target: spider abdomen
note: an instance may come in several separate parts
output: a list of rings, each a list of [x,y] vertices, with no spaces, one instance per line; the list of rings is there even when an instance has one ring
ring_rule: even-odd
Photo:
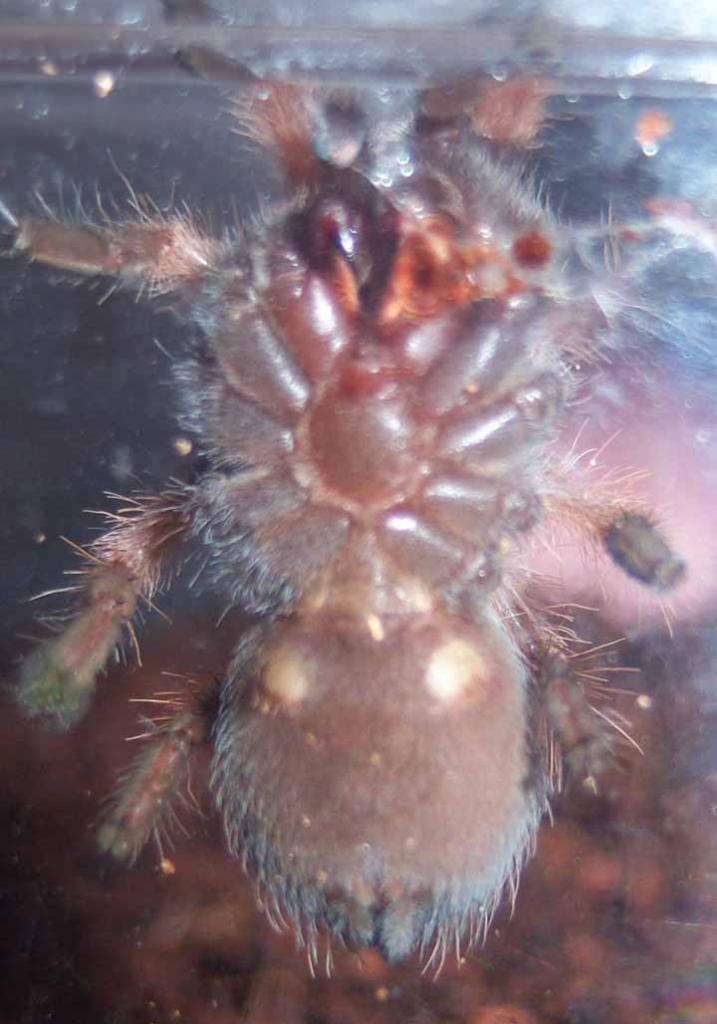
[[[224,702],[215,763],[215,783],[232,845],[243,852],[269,899],[297,921],[323,922],[350,942],[379,945],[390,958],[399,957],[429,939],[439,921],[460,917],[477,933],[506,881],[522,862],[542,806],[542,795],[530,774],[525,671],[503,627],[489,616],[474,624],[421,605],[368,621],[348,616],[346,603],[327,601],[302,608],[298,621],[281,626],[256,658],[243,666]]]

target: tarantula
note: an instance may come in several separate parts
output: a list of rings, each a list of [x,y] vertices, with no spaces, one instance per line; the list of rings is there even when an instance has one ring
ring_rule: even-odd
[[[16,254],[82,275],[110,277],[150,295],[170,295],[192,338],[174,368],[183,403],[183,425],[196,436],[206,464],[194,483],[133,501],[86,551],[81,600],[71,624],[33,651],[21,667],[17,698],[25,712],[67,729],[85,713],[101,671],[143,599],[150,601],[185,545],[203,547],[209,583],[253,616],[222,682],[214,724],[208,722],[211,703],[188,693],[152,731],[99,833],[100,846],[119,858],[133,860],[159,826],[186,775],[193,747],[213,736],[212,784],[231,852],[242,858],[272,919],[290,923],[312,951],[320,931],[399,960],[418,950],[444,955],[449,938],[474,942],[484,933],[506,886],[513,888],[554,785],[553,742],[584,777],[600,771],[612,744],[576,678],[567,641],[536,608],[526,615],[521,550],[540,524],[559,518],[596,539],[627,574],[658,590],[672,589],[686,572],[647,512],[630,500],[588,504],[558,463],[554,443],[568,405],[584,385],[575,363],[605,342],[599,303],[565,268],[576,259],[570,239],[497,146],[522,143],[538,129],[543,86],[521,83],[527,116],[505,113],[505,95],[472,110],[443,108],[440,93],[350,94],[270,81],[250,84],[235,111],[244,132],[275,153],[287,190],[257,221],[213,238],[190,216],[140,211],[130,220],[97,226],[4,213]]]

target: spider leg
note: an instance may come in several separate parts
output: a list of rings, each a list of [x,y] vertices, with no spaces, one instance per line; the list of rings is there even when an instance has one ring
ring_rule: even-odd
[[[549,511],[559,516],[564,521],[599,541],[615,564],[630,577],[659,592],[671,591],[684,579],[687,570],[685,562],[675,553],[653,518],[636,504],[618,502],[594,503],[578,499],[551,499],[548,503]]]
[[[117,787],[110,810],[99,830],[97,838],[100,848],[121,860],[134,861],[151,836],[156,836],[161,849],[162,828],[176,820],[173,808],[182,788],[188,781],[190,760],[193,748],[205,741],[208,733],[206,717],[201,706],[187,707],[186,702],[168,701],[174,708],[174,714],[161,723],[149,722],[144,749],[135,760]]]
[[[252,980],[247,999],[247,1010],[243,1018],[249,1024],[271,1024],[275,1021],[281,1021],[285,1024],[297,1024],[305,1019],[305,1006],[308,997],[307,982],[298,972],[288,970],[279,965],[260,969]]]
[[[168,493],[134,502],[113,516],[114,526],[82,553],[86,564],[78,573],[82,580],[80,609],[64,631],[42,644],[26,658],[20,669],[16,698],[28,716],[44,716],[61,729],[68,728],[84,714],[93,693],[97,675],[107,662],[120,637],[124,625],[129,627],[139,599],[150,601],[160,582],[160,568],[168,553],[188,530],[190,521],[187,503],[190,492]]]
[[[68,223],[48,218],[16,217],[0,200],[0,217],[3,234],[10,239],[9,256],[24,254],[32,260],[88,276],[106,276],[118,278],[122,283],[146,286],[154,293],[170,290],[180,283],[196,279],[218,265],[228,246],[210,237],[187,215],[165,215],[147,213],[136,200],[137,215],[135,219],[101,226]]]
[[[499,144],[524,149],[534,147],[548,115],[547,100],[558,91],[557,83],[531,75],[518,75],[499,82],[490,74],[480,73],[425,89],[420,96],[420,112],[429,125],[444,126],[466,119],[476,137]]]
[[[192,74],[206,80],[238,84],[255,83],[260,81],[259,77],[247,66],[239,61],[232,59],[212,48],[194,44],[190,44],[178,50],[174,56],[179,66]]]
[[[556,649],[549,649],[542,661],[538,675],[538,683],[543,692],[548,721],[557,738],[570,774],[586,783],[593,782],[612,761],[615,741],[608,724],[592,707],[583,683],[568,657]]]

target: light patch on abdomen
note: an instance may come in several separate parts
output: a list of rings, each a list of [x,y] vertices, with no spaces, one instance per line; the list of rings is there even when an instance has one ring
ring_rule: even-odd
[[[263,678],[264,687],[270,696],[274,698],[284,707],[296,706],[305,700],[309,692],[310,682],[302,656],[302,651],[286,644],[281,644],[271,654]]]
[[[437,647],[430,657],[424,679],[428,691],[441,703],[451,704],[463,696],[481,696],[489,675],[489,670],[485,660],[475,647],[463,639],[452,639]]]

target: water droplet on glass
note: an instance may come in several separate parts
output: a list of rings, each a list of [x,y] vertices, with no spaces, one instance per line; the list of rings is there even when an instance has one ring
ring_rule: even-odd
[[[105,70],[96,72],[93,78],[93,85],[94,91],[98,98],[103,99],[107,97],[114,89],[116,84],[116,77],[110,72]]]
[[[654,59],[647,54],[636,54],[628,63],[627,71],[630,76],[637,76],[645,73],[651,69],[654,65]]]
[[[49,112],[49,103],[43,99],[38,99],[28,104],[28,112],[33,120],[40,120],[46,117]]]
[[[393,185],[394,179],[390,173],[383,171],[376,171],[371,177],[371,183],[378,188],[389,188]]]
[[[123,10],[119,20],[122,25],[134,25],[139,24],[145,19],[141,8],[132,6]]]

